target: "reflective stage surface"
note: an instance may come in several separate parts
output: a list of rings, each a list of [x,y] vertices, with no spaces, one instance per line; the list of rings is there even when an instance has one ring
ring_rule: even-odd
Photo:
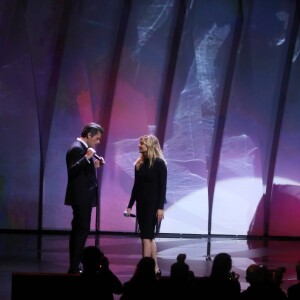
[[[169,275],[171,266],[179,253],[185,253],[187,257],[186,261],[196,276],[209,275],[213,258],[217,253],[226,252],[232,256],[233,264],[233,271],[240,275],[241,286],[243,290],[248,286],[245,277],[245,270],[252,263],[267,265],[271,270],[282,266],[286,268],[283,279],[282,286],[284,290],[293,283],[297,282],[296,277],[295,266],[300,257],[300,240],[279,240],[263,239],[250,240],[234,237],[194,237],[190,238],[176,237],[166,237],[158,236],[157,241],[159,265],[162,271],[162,275]],[[11,280],[12,272],[42,272],[65,273],[68,268],[68,235],[44,235],[40,237],[34,234],[23,234],[1,233],[0,238],[0,300],[10,300],[11,294]],[[118,235],[90,235],[86,245],[98,245],[109,259],[111,269],[119,278],[123,282],[127,281],[133,274],[135,267],[141,256],[141,244],[138,236]],[[116,295],[114,299],[120,299]]]

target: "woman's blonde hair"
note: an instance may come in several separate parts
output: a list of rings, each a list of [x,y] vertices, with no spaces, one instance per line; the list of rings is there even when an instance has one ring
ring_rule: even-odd
[[[143,141],[144,143],[147,147],[147,157],[149,160],[149,167],[151,167],[156,157],[158,157],[162,159],[166,162],[164,158],[163,154],[159,141],[157,137],[151,134],[147,134],[149,135],[144,135],[140,137],[140,141]],[[144,162],[144,157],[142,153],[141,153],[138,159],[136,160],[135,165],[137,169],[138,170],[143,162]]]

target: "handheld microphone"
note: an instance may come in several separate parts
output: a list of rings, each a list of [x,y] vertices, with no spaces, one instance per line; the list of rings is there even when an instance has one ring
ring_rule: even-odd
[[[136,215],[131,213],[129,213],[131,214],[127,213],[126,209],[123,213],[124,216],[127,217],[136,217]]]
[[[95,153],[94,152],[93,156],[102,163],[105,163],[104,158],[100,156]]]

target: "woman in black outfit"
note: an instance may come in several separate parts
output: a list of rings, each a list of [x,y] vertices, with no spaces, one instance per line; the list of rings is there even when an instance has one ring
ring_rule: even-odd
[[[153,135],[149,134],[141,137],[138,145],[140,154],[139,158],[135,161],[135,177],[130,200],[126,211],[129,216],[134,203],[136,202],[137,221],[139,226],[142,243],[142,257],[152,257],[155,262],[155,271],[158,276],[161,274],[157,261],[157,249],[154,237],[155,235],[155,227],[160,224],[161,221],[164,217],[164,204],[166,200],[167,170],[166,162],[163,155],[158,139]]]

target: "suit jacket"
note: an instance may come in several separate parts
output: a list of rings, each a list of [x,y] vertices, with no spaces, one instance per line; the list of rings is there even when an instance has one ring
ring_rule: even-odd
[[[65,198],[65,205],[86,205],[84,204],[95,206],[97,205],[98,193],[98,184],[93,159],[87,160],[85,157],[87,150],[86,146],[82,143],[80,141],[76,140],[70,147],[67,152],[66,156],[66,160],[68,176],[68,180]]]

